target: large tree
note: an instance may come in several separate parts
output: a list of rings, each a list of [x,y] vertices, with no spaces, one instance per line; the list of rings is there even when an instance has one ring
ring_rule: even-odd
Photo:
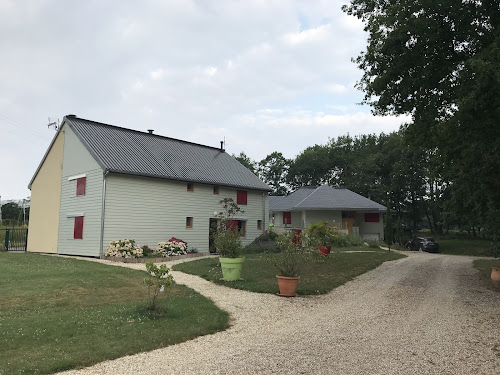
[[[254,161],[248,156],[243,152],[239,152],[241,153],[238,155],[233,154],[232,156],[239,162],[243,165],[253,173],[257,175],[256,168],[256,162]]]
[[[446,192],[454,205],[448,205],[448,210],[460,210],[465,206],[478,223],[498,231],[498,221],[494,219],[499,214],[500,194],[499,154],[500,148],[499,122],[500,117],[500,2],[496,0],[443,0],[439,1],[419,0],[351,0],[350,5],[343,7],[346,12],[363,20],[369,36],[367,48],[355,60],[364,73],[357,86],[365,92],[364,102],[372,105],[374,114],[411,114],[413,122],[404,130],[414,143],[426,149],[428,163],[426,176],[428,198],[433,200],[433,204],[427,207],[430,222],[439,219],[430,217],[443,208],[434,203]],[[458,212],[448,212],[450,217],[457,216]],[[437,160],[442,166],[431,163]]]
[[[286,178],[290,164],[290,160],[285,158],[282,153],[275,151],[259,162],[257,168],[259,177],[273,189],[272,195],[284,196],[288,194],[289,189],[286,183]]]

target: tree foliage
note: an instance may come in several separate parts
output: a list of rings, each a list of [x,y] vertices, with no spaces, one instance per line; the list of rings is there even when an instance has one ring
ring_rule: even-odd
[[[441,1],[411,0],[390,1],[382,0],[351,0],[350,4],[343,7],[344,11],[362,20],[369,35],[367,47],[355,60],[364,73],[357,85],[365,93],[364,102],[371,105],[375,114],[410,114],[413,121],[405,127],[404,134],[408,145],[423,155],[422,168],[418,169],[424,177],[426,193],[423,197],[424,212],[432,230],[440,230],[443,220],[467,223],[475,227],[487,227],[494,232],[499,230],[497,218],[500,211],[500,162],[499,158],[500,140],[498,126],[500,119],[500,2],[496,0],[445,0]]]

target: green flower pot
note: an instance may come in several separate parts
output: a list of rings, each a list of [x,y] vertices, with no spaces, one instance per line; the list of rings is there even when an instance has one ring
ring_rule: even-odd
[[[222,271],[224,281],[234,281],[240,279],[242,267],[243,261],[244,263],[244,258],[227,258],[219,257],[219,262],[220,260]]]

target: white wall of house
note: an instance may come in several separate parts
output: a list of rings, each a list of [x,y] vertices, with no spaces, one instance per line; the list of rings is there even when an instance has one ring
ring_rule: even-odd
[[[383,213],[379,213],[379,222],[365,222],[365,213],[359,213],[359,211],[356,215],[356,219],[358,224],[361,237],[365,240],[378,240],[380,241],[384,240],[384,232]]]
[[[226,197],[232,197],[236,203],[236,189],[219,186],[219,194],[214,194],[213,185],[194,183],[194,192],[187,191],[187,183],[183,182],[111,173],[106,177],[106,193],[103,253],[111,241],[126,238],[134,238],[138,245],[148,245],[155,248],[159,242],[166,241],[173,236],[188,242],[189,247],[196,248],[201,252],[209,252],[209,228],[210,218],[215,218],[214,211],[221,212],[221,207],[217,202]],[[247,190],[247,205],[239,205],[245,211],[237,215],[234,219],[246,220],[246,235],[242,239],[242,244],[247,245],[262,233],[268,225],[268,192]],[[186,217],[193,217],[193,228],[186,228]],[[263,220],[261,231],[257,229],[257,220]]]
[[[64,152],[62,175],[61,200],[59,222],[58,254],[93,256],[99,256],[100,245],[102,192],[103,170],[70,128],[66,124],[62,130],[65,136],[64,145]],[[74,239],[75,216],[83,215],[83,239]],[[85,175],[86,179],[85,195],[76,196],[76,188],[77,180],[70,178]]]
[[[291,225],[287,225],[288,228],[305,228],[314,223],[321,222],[325,220],[337,226],[340,231],[342,228],[342,211],[322,210],[309,210],[307,211],[292,211],[292,221]],[[366,240],[384,240],[384,234],[383,213],[379,213],[379,222],[365,222],[365,212],[358,212],[356,215],[356,221],[359,228],[359,233],[362,238]],[[275,225],[276,229],[285,228],[283,221],[283,212],[275,212],[270,214],[270,220],[273,214],[275,218]]]

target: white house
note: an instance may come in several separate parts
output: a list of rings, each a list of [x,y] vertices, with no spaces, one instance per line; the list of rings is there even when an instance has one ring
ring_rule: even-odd
[[[64,119],[30,183],[31,203],[27,251],[101,257],[111,240],[134,238],[138,244],[153,246],[174,236],[183,240],[201,252],[209,252],[209,228],[221,208],[218,202],[225,197],[232,197],[244,211],[236,218],[242,234],[242,244],[247,244],[263,233],[268,223],[268,186],[221,148],[216,148],[157,135],[152,131],[142,132],[96,122],[68,115]]]
[[[366,240],[384,240],[383,214],[387,209],[383,206],[345,188],[336,188],[325,185],[317,187],[303,187],[286,197],[276,196],[271,196],[269,202],[269,220],[278,230],[289,228],[302,229],[307,228],[310,224],[326,220],[347,233],[359,235]]]

